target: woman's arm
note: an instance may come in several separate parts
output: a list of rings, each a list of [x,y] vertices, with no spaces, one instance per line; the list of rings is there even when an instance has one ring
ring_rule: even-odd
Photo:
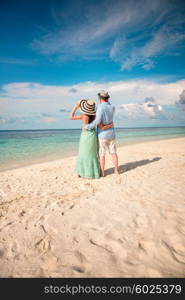
[[[75,104],[70,114],[70,120],[82,120],[82,116],[84,115],[75,116],[75,112],[77,111],[79,107],[79,103]]]
[[[113,123],[110,123],[106,125],[103,125],[101,122],[98,126],[100,129],[105,130],[111,128],[113,128]]]

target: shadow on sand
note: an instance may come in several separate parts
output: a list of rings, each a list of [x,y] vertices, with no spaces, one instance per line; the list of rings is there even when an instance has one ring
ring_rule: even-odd
[[[141,166],[157,161],[161,159],[161,157],[155,157],[151,159],[148,159],[137,161],[127,163],[123,165],[120,165],[119,168],[120,174],[121,174],[136,168],[140,166]],[[105,176],[108,175],[113,174],[114,172],[114,168],[110,168],[106,170],[105,171]]]

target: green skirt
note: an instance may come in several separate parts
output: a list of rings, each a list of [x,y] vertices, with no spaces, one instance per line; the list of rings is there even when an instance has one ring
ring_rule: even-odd
[[[97,138],[95,130],[90,131],[86,130],[87,131],[82,131],[80,139],[79,150],[76,167],[76,170],[77,174],[84,178],[90,178],[92,179],[101,177],[100,176],[100,169],[98,157],[98,151]]]

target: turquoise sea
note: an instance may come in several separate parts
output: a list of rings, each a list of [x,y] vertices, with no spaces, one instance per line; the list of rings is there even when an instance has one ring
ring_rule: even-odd
[[[78,146],[81,130],[79,129],[59,129],[55,130],[14,130],[0,131],[0,171],[34,163],[47,161],[68,156],[75,155],[78,153]],[[116,129],[117,145],[121,145],[146,141],[181,137],[185,137],[185,127],[172,127],[170,128],[122,128]]]

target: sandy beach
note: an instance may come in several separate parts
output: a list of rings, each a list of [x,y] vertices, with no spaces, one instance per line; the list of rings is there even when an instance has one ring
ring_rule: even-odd
[[[121,174],[118,176],[113,174],[111,162],[107,156],[106,177],[94,180],[78,178],[74,172],[76,157],[72,157],[1,172],[0,177],[0,277],[185,277],[185,138],[175,138],[177,139],[162,140],[122,146],[118,148],[119,161]]]

